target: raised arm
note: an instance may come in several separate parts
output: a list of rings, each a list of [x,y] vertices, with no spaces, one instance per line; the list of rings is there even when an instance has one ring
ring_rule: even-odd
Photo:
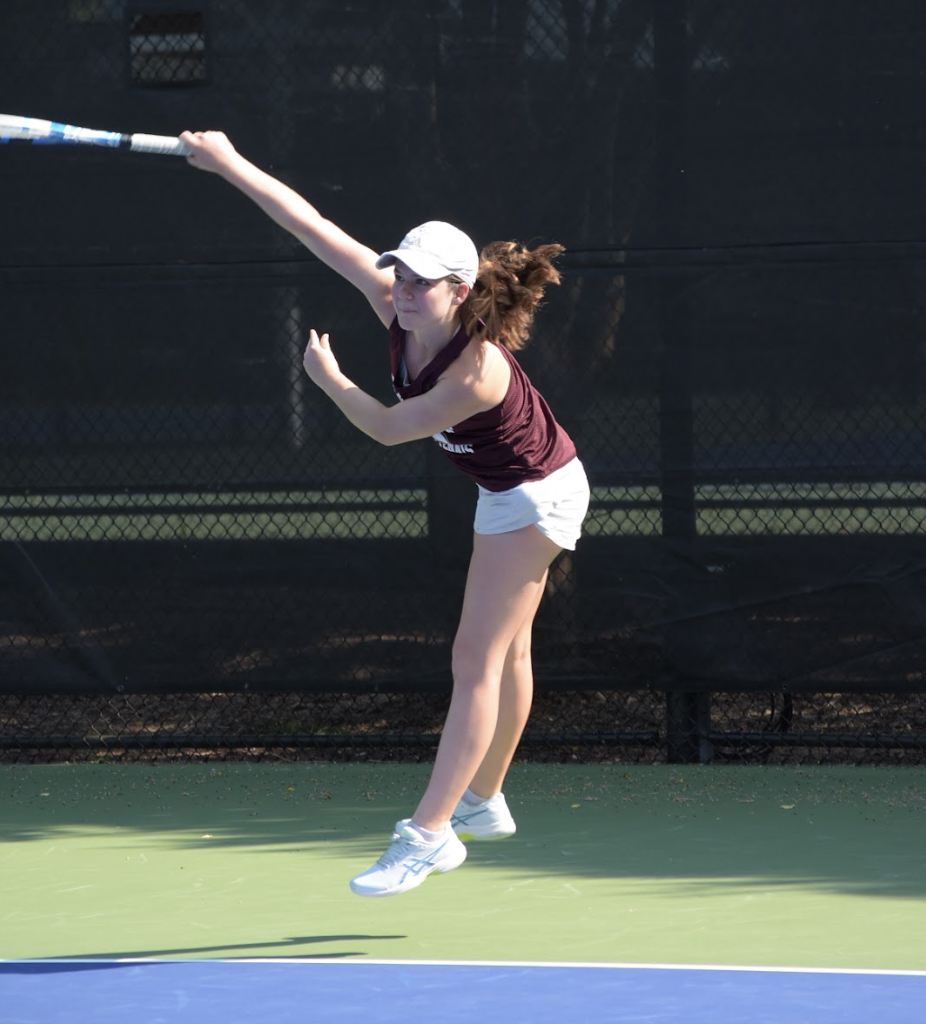
[[[342,372],[331,349],[329,336],[312,329],[304,357],[304,367],[311,380],[325,392],[351,423],[374,440],[389,446],[433,436],[479,413],[495,407],[504,399],[510,379],[510,370],[505,358],[488,343],[484,343],[485,354],[482,358],[464,357],[452,364],[432,388],[422,394],[388,406],[361,389]]]
[[[364,294],[378,316],[387,327],[395,316],[391,295],[391,287],[394,275],[392,269],[376,270],[375,263],[378,254],[349,235],[321,214],[314,206],[288,186],[257,167],[238,153],[223,132],[186,132],[180,136],[193,152],[186,158],[193,167],[217,174],[242,192],[279,225],[293,235],[319,259],[355,286]]]

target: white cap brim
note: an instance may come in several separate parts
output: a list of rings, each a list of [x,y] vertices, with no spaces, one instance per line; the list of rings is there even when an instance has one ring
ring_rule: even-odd
[[[395,250],[384,253],[378,258],[375,265],[377,269],[383,269],[393,265],[397,262],[402,262],[417,276],[430,280],[437,280],[459,272],[448,268],[427,253],[412,249]]]
[[[405,264],[414,275],[429,280],[438,280],[452,275],[457,276],[471,286],[475,283],[478,274],[479,254],[469,236],[452,225],[441,221],[429,221],[411,230],[396,249],[382,253],[375,262],[376,269],[383,269],[399,261]]]

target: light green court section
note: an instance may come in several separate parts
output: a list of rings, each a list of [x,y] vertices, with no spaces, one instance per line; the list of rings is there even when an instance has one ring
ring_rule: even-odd
[[[382,853],[395,820],[411,813],[430,766],[309,764],[293,765],[219,765],[74,765],[0,768],[0,958],[266,957],[670,963],[885,969],[926,969],[926,784],[921,770],[515,765],[505,788],[520,831],[512,839],[472,845],[464,866],[398,898],[366,899],[352,895],[347,881]]]

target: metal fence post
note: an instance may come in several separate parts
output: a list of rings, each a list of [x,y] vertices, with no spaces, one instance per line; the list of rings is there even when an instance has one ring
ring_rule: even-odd
[[[676,590],[669,602],[664,641],[670,653],[685,648],[674,634],[687,628],[690,584],[688,578],[694,566],[697,537],[694,473],[693,361],[691,328],[684,295],[688,282],[686,273],[666,271],[662,278],[659,316],[662,341],[660,373],[660,412],[659,431],[663,540],[681,567]],[[687,42],[687,0],[667,0],[654,6],[656,113],[656,170],[660,200],[661,244],[667,247],[683,241],[687,215],[686,163],[689,56]],[[708,755],[702,744],[702,732],[709,731],[710,693],[685,689],[684,680],[677,680],[667,693],[666,721],[667,755],[670,762],[696,761]]]

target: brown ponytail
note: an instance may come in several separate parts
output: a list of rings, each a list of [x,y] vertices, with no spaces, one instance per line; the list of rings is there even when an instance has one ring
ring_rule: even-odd
[[[461,310],[462,320],[470,336],[495,342],[515,352],[527,343],[534,315],[541,302],[546,285],[560,283],[560,273],[551,261],[565,249],[557,243],[541,245],[531,251],[513,241],[498,241],[487,245],[482,251],[477,279]]]

